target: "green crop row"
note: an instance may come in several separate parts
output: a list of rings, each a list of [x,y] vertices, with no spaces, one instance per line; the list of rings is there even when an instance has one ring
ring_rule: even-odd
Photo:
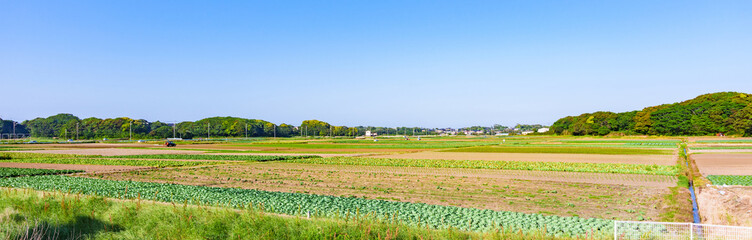
[[[474,231],[486,231],[499,228],[517,231],[543,231],[554,236],[581,236],[591,232],[611,231],[613,225],[613,221],[598,219],[587,219],[576,217],[564,217],[503,211],[498,211],[404,202],[399,202],[295,193],[276,192],[231,188],[223,188],[170,184],[126,181],[119,181],[50,175],[0,179],[0,186],[69,192],[117,198],[138,199],[206,205],[216,205],[240,208],[252,208],[270,212],[298,216],[330,217],[347,219],[360,218],[369,218],[383,220],[395,220],[413,225],[417,225],[440,229],[451,228]]]
[[[498,146],[485,146],[481,147],[475,147],[445,150],[443,152],[480,152],[503,153],[550,153],[573,154],[597,154],[620,155],[667,155],[674,154],[672,150],[647,149],[641,148],[625,148],[603,147],[562,147],[540,146],[532,146],[528,147],[516,146],[512,147]]]
[[[106,156],[106,158],[114,158],[137,159],[170,159],[193,160],[210,160],[233,161],[270,161],[287,160],[311,158],[320,158],[320,156],[312,155],[287,156],[273,155],[215,155],[195,154],[197,155],[189,154],[156,154],[154,155],[133,155],[111,156]]]
[[[752,175],[709,175],[707,178],[715,185],[733,185],[752,186]]]
[[[533,162],[513,161],[453,160],[423,159],[404,159],[382,158],[340,157],[332,157],[330,158],[302,159],[292,160],[288,162],[320,164],[343,165],[384,166],[407,167],[461,168],[480,169],[519,170],[578,172],[607,173],[641,174],[654,175],[663,175],[672,176],[677,174],[676,166],[653,165],[631,164],[599,163],[574,163],[552,162]]]
[[[44,169],[22,168],[12,168],[0,167],[0,178],[10,177],[27,176],[43,175],[62,174],[74,173],[79,172],[84,172],[80,170],[62,170]]]
[[[14,159],[0,160],[0,162],[27,163],[65,164],[90,165],[101,165],[124,166],[137,166],[160,167],[173,167],[188,166],[209,165],[223,163],[218,161],[180,161],[158,160],[141,160],[119,159],[108,159],[86,158],[12,158]]]

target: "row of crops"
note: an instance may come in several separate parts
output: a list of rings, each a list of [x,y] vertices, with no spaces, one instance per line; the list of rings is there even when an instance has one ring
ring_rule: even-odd
[[[573,217],[545,216],[545,215],[433,205],[418,203],[398,202],[294,193],[275,192],[232,188],[222,188],[156,183],[94,179],[54,175],[0,179],[0,186],[86,194],[125,199],[139,199],[192,204],[225,206],[237,208],[253,208],[268,212],[299,216],[305,216],[309,214],[314,217],[347,218],[366,218],[396,221],[411,225],[427,226],[438,229],[453,228],[474,231],[486,231],[502,228],[506,230],[529,232],[543,230],[548,234],[556,236],[579,236],[594,232],[611,231],[613,222],[608,220]]]
[[[752,175],[709,175],[707,178],[715,185],[733,185],[752,186]]]
[[[0,178],[14,177],[25,176],[46,175],[61,174],[67,174],[71,173],[84,172],[80,170],[60,170],[44,169],[22,168],[12,168],[0,167]]]
[[[222,163],[217,161],[180,161],[158,160],[151,160],[109,159],[87,158],[50,158],[44,157],[42,158],[20,158],[2,159],[0,162],[27,163],[63,164],[90,165],[128,166],[137,166],[160,167],[170,167],[193,166],[217,164]]]
[[[170,159],[193,160],[210,160],[233,161],[271,161],[288,160],[312,158],[320,158],[320,156],[314,155],[280,156],[274,155],[221,155],[195,154],[156,154],[152,155],[132,155],[112,156],[108,156],[105,158],[143,159]],[[97,156],[98,158],[102,158],[102,156]]]
[[[463,148],[444,150],[441,152],[475,152],[498,153],[546,153],[569,154],[595,154],[618,155],[671,155],[675,151],[666,149],[653,149],[654,147],[616,147],[607,145],[603,145],[591,147],[571,146],[567,145],[559,146],[552,145],[509,145],[487,146]],[[672,146],[668,146],[660,148],[675,148]]]
[[[672,176],[677,174],[676,166],[632,164],[598,163],[533,162],[503,161],[491,161],[475,160],[471,161],[463,160],[416,159],[376,158],[350,157],[332,157],[330,158],[321,158],[289,160],[289,162],[319,164],[342,165],[381,166],[406,167],[460,168],[479,169],[514,170],[549,171],[575,172],[608,173],[640,174],[653,175],[663,175]]]

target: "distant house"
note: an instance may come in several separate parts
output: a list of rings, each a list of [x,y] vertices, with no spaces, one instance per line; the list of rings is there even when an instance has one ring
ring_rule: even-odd
[[[549,131],[549,128],[540,128],[536,131],[539,133],[544,133]]]
[[[369,130],[368,129],[365,133],[365,135],[366,137],[377,136],[377,133],[373,132],[372,132]]]
[[[509,136],[509,133],[505,133],[500,132],[496,133],[496,136]]]
[[[534,131],[522,131],[521,133],[522,135],[526,135],[529,134],[534,133]]]

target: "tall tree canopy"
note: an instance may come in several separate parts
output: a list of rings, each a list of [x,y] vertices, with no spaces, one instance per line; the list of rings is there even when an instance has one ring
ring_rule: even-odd
[[[732,92],[721,92],[702,95],[687,101],[644,108],[643,110],[622,113],[602,112],[589,113],[561,118],[552,125],[551,130],[558,134],[587,135],[605,135],[614,132],[620,132],[628,134],[673,135],[709,135],[719,133],[752,136],[752,95],[744,93]]]

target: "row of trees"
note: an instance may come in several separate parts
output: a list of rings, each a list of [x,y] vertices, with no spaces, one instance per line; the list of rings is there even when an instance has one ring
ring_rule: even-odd
[[[569,116],[558,120],[552,125],[551,130],[558,134],[587,135],[605,135],[615,132],[628,134],[669,135],[710,135],[719,133],[752,136],[752,95],[735,92],[723,92],[701,95],[694,99],[678,103],[649,107],[642,110],[621,113],[605,112],[586,113],[578,116]]]
[[[177,137],[189,139],[193,138],[226,137],[270,137],[275,136],[282,137],[293,136],[298,133],[294,126],[285,124],[276,125],[267,121],[232,117],[218,117],[208,118],[193,122],[167,123],[157,121],[151,122],[141,119],[133,119],[125,117],[107,119],[91,118],[82,119],[70,114],[59,114],[53,116],[25,121],[21,125],[29,129],[30,134],[34,137],[51,137],[88,139],[111,138],[164,138]]]
[[[415,127],[384,127],[362,126],[351,127],[343,126],[335,126],[319,120],[305,120],[297,127],[283,123],[278,125],[262,120],[231,117],[215,117],[203,119],[193,122],[189,121],[177,123],[152,122],[142,119],[133,119],[125,117],[103,119],[97,118],[89,118],[81,119],[71,114],[59,114],[53,116],[24,121],[16,126],[18,134],[28,130],[32,137],[54,137],[68,139],[100,139],[104,138],[125,139],[129,138],[138,139],[170,138],[174,137],[188,139],[199,138],[244,137],[281,137],[304,136],[362,136],[368,131],[381,135],[435,135],[439,134],[435,129]],[[13,124],[9,121],[1,121],[0,127],[5,133],[10,132],[6,129]],[[496,124],[492,129],[497,131],[512,130],[508,127]],[[467,129],[491,131],[491,127],[474,126]],[[540,127],[540,125],[517,125],[517,127]]]

